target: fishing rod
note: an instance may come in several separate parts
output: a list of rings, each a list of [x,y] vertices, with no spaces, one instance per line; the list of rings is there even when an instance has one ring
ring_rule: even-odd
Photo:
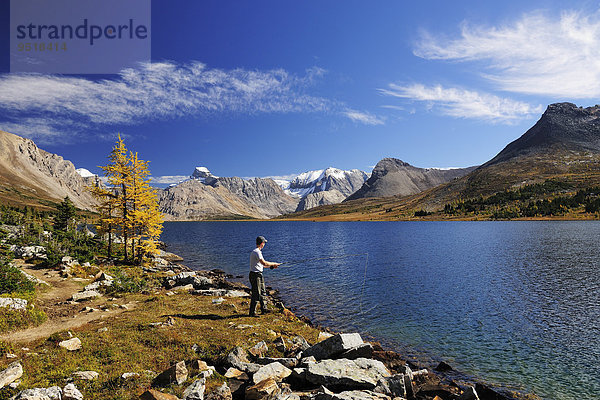
[[[292,266],[308,262],[323,260],[336,259],[348,258],[351,257],[366,256],[368,261],[368,253],[360,253],[358,254],[349,254],[334,256],[321,257],[301,260],[297,261],[284,262],[279,265],[278,268],[288,268]]]

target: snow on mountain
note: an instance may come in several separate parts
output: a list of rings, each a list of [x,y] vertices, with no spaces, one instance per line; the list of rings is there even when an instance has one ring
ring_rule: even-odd
[[[82,178],[87,178],[96,176],[97,175],[90,172],[90,171],[84,168],[79,168],[75,170]]]
[[[218,178],[211,173],[208,168],[204,167],[196,167],[194,171],[190,177],[190,179],[195,179],[200,180],[203,184],[205,181],[205,179],[210,177],[214,178]]]
[[[304,198],[310,194],[324,191],[337,190],[345,196],[348,196],[360,188],[364,182],[368,179],[368,175],[364,172],[356,169],[350,170],[344,170],[330,167],[325,169],[304,172],[293,178],[288,180],[280,179],[274,179],[288,195],[298,198]]]

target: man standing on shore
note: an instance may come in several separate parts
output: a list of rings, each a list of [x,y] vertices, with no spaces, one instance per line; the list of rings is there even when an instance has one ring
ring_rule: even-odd
[[[262,272],[264,267],[276,268],[282,264],[278,263],[265,261],[262,255],[262,249],[268,241],[262,236],[258,236],[256,239],[256,248],[251,252],[250,259],[250,269],[249,278],[251,285],[251,298],[249,314],[251,317],[256,316],[256,306],[258,301],[260,304],[262,314],[268,313],[268,311],[265,303],[266,291]]]

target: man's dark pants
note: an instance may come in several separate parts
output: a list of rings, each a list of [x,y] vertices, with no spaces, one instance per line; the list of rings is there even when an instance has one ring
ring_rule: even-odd
[[[249,272],[249,278],[251,285],[251,299],[250,306],[249,315],[255,315],[257,302],[261,303],[260,304],[261,312],[266,312],[267,310],[265,303],[266,291],[265,287],[264,282],[263,274],[259,272]]]

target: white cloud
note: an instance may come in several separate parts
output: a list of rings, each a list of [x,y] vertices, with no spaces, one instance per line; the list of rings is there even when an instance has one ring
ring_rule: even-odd
[[[425,102],[431,108],[437,107],[443,114],[455,117],[464,118],[481,119],[493,122],[510,123],[541,113],[542,109],[541,105],[533,107],[529,104],[489,94],[457,88],[445,88],[440,85],[432,86],[427,86],[420,84],[414,84],[403,86],[390,83],[388,89],[380,89],[381,93],[395,97]]]
[[[341,113],[353,121],[368,125],[383,125],[384,121],[378,117],[366,112],[357,111],[357,110],[348,109]]]
[[[275,181],[289,181],[295,178],[302,173],[294,173],[292,174],[283,175],[273,176],[265,176],[261,178],[266,179],[268,179],[269,178]],[[251,178],[243,178],[246,179],[253,179]]]
[[[390,109],[398,111],[405,111],[405,108],[400,106],[392,105],[382,105],[381,107],[383,108]]]
[[[190,178],[190,176],[188,175],[177,175],[173,176],[152,176],[151,178],[151,182],[157,184],[176,184],[182,181]]]
[[[210,68],[199,62],[180,65],[169,62],[140,64],[139,68],[123,70],[118,78],[95,81],[86,78],[33,74],[6,74],[0,77],[0,112],[3,117],[0,128],[19,134],[51,140],[102,126],[111,125],[131,125],[149,121],[182,117],[200,117],[213,115],[217,113],[241,113],[246,114],[271,113],[326,112],[342,107],[339,102],[308,94],[307,89],[315,80],[324,75],[325,71],[318,68],[309,69],[305,76],[297,76],[282,70],[261,71],[240,69],[228,70]]]
[[[463,23],[459,38],[447,39],[434,36],[427,32],[423,34],[414,51],[415,55],[430,60],[478,61],[483,62],[487,71],[481,75],[496,84],[499,89],[518,93],[544,95],[577,99],[600,97],[600,13],[589,15],[582,12],[566,11],[557,18],[550,17],[540,12],[523,15],[518,21],[502,26],[474,26]]]

